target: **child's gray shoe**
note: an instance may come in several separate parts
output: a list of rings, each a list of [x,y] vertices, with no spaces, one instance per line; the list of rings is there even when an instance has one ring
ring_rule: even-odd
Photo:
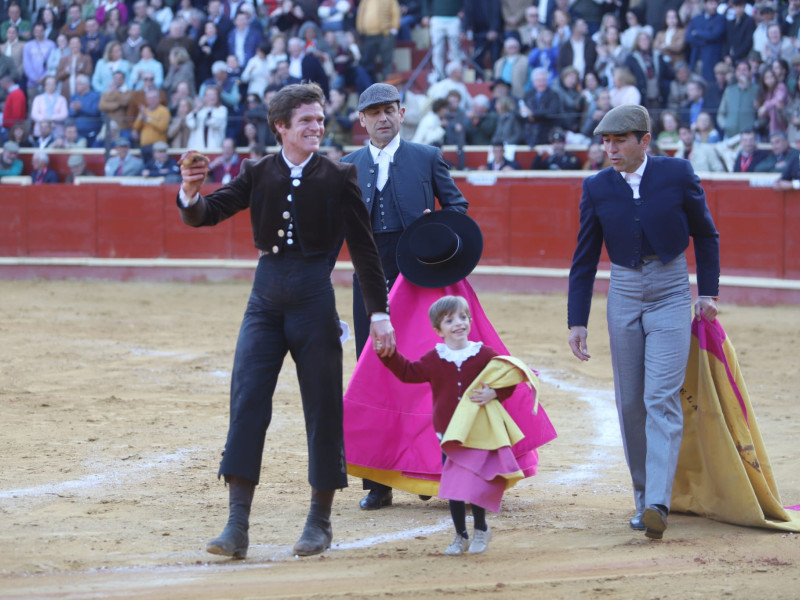
[[[448,547],[444,554],[456,556],[461,555],[466,552],[470,545],[469,539],[464,537],[460,534],[457,533],[454,538],[452,542]]]
[[[475,529],[473,535],[473,539],[469,547],[469,553],[483,553],[488,549],[488,545],[491,538],[491,530],[487,527],[486,531]]]

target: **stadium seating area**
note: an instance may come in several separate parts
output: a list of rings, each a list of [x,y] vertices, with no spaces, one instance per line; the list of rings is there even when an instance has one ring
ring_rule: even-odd
[[[698,171],[779,171],[798,156],[793,146],[800,136],[798,24],[793,5],[724,3],[713,11],[692,0],[656,7],[644,1],[624,12],[611,2],[597,8],[590,2],[510,2],[495,0],[440,3],[397,0],[397,11],[376,25],[372,0],[277,0],[237,1],[86,0],[70,4],[11,0],[0,5],[0,97],[2,104],[0,183],[88,182],[105,175],[175,180],[175,160],[189,146],[203,151],[223,165],[277,149],[267,123],[269,99],[282,85],[303,80],[318,82],[326,92],[326,146],[350,150],[365,143],[368,137],[354,112],[359,92],[374,81],[386,81],[400,88],[407,109],[403,138],[440,146],[453,169],[498,169],[490,152],[492,144],[503,144],[504,169],[595,169],[602,166],[591,149],[593,124],[615,104],[634,101],[648,106],[653,124],[653,151],[688,157]],[[462,36],[446,54],[445,43],[427,20],[445,5],[458,8]],[[387,69],[369,43],[377,27],[393,45],[392,61]],[[739,133],[752,130],[759,144],[758,160],[740,159]],[[128,144],[135,166],[122,169],[115,157],[121,144]],[[168,146],[166,165],[153,156],[155,146]],[[775,134],[787,142],[782,149],[771,143]],[[448,101],[438,112],[432,111],[437,100]],[[546,16],[537,14],[541,6],[549,6]]]

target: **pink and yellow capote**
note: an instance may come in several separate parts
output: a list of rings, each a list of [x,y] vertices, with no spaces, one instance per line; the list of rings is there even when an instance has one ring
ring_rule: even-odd
[[[492,367],[508,379],[501,385],[486,384],[495,387],[526,381],[529,385],[518,385],[513,395],[501,404],[495,400],[486,405],[492,414],[498,415],[497,407],[509,417],[510,445],[492,449],[470,448],[464,442],[464,420],[457,417],[462,405],[450,424],[462,423],[461,432],[445,432],[444,442],[440,444],[432,425],[432,396],[429,384],[409,384],[401,382],[382,364],[368,340],[344,395],[344,430],[348,473],[416,494],[442,497],[472,502],[496,512],[503,491],[521,479],[535,475],[538,463],[537,448],[556,438],[556,433],[543,407],[538,405],[535,375],[520,361],[505,356],[505,365]],[[397,334],[397,349],[410,360],[417,360],[441,341],[430,325],[427,312],[432,303],[445,295],[463,296],[467,301],[473,321],[469,339],[482,342],[504,355],[509,353],[486,316],[474,291],[467,280],[439,289],[421,288],[406,281],[401,274],[395,282],[389,297],[392,322]],[[447,477],[441,489],[443,449],[448,457],[446,469],[458,470],[457,476]],[[471,407],[465,405],[468,421],[474,417]],[[462,404],[472,404],[466,392]]]
[[[771,466],[733,345],[718,320],[695,319],[692,324],[692,341],[684,386],[681,391],[684,420],[684,432],[672,494],[672,511],[692,513],[733,524],[800,532],[800,506],[783,507]]]

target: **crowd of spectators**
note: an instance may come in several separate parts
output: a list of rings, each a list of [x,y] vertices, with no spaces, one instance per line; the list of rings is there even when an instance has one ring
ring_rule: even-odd
[[[691,161],[697,171],[780,172],[800,141],[800,0],[779,3],[707,0],[643,0],[627,2],[588,0],[497,1],[475,2],[464,0],[461,4],[462,32],[474,45],[465,44],[461,57],[448,62],[444,72],[427,90],[430,112],[422,115],[414,139],[433,144],[492,144],[485,169],[504,170],[519,168],[510,146],[536,146],[539,151],[532,164],[520,168],[559,170],[594,168],[603,164],[593,131],[606,112],[619,104],[637,103],[648,107],[654,127],[651,153],[662,153],[662,145]],[[474,69],[478,77],[491,82],[491,96],[470,97],[455,85],[461,79],[462,65]],[[584,162],[565,150],[565,144],[584,148],[595,156]],[[459,111],[441,100],[456,92],[460,94]],[[758,151],[757,143],[770,144],[771,152]],[[479,37],[477,24],[484,23]]]
[[[616,105],[634,103],[648,107],[654,127],[652,153],[661,153],[660,146],[675,148],[676,155],[689,159],[697,171],[780,172],[800,141],[800,40],[800,0],[779,3],[706,0],[641,0],[637,2],[596,2],[592,0],[548,0],[544,2],[496,3],[504,20],[502,55],[491,65],[493,106],[499,124],[491,143],[546,145],[547,156],[538,156],[529,168],[578,169],[582,166],[563,152],[561,140],[597,152],[592,131],[605,113]],[[507,9],[513,3],[519,6],[516,23]],[[757,143],[770,144],[771,153],[758,149]],[[589,169],[603,163],[589,159]]]
[[[19,148],[36,148],[31,176],[37,181],[52,181],[46,150],[61,148],[104,148],[111,151],[104,174],[179,177],[168,149],[192,147],[220,154],[212,170],[219,182],[236,175],[239,162],[235,147],[246,147],[254,157],[276,142],[267,124],[267,108],[274,93],[284,85],[301,81],[319,82],[326,95],[326,145],[335,153],[353,142],[353,99],[374,81],[392,81],[395,42],[412,40],[414,29],[426,30],[431,49],[430,71],[409,139],[427,144],[491,145],[485,169],[595,169],[605,164],[593,129],[610,107],[634,102],[648,107],[654,126],[652,151],[658,154],[660,145],[673,145],[701,171],[778,171],[791,158],[800,139],[800,0],[779,3],[707,0],[111,0],[0,0],[0,100],[2,111],[0,175],[16,174]],[[518,165],[510,148],[521,145],[541,148],[531,165]],[[487,93],[471,95],[466,80],[487,81]],[[70,176],[87,175],[84,161],[70,163]],[[583,146],[590,158],[583,163],[566,146]],[[758,151],[758,142],[770,143],[772,152]]]
[[[0,175],[19,174],[17,153],[21,147],[42,150],[69,148],[104,148],[110,151],[104,174],[175,177],[176,170],[159,153],[189,146],[222,155],[212,172],[223,181],[239,172],[235,147],[248,147],[252,156],[264,155],[264,148],[276,144],[267,124],[268,100],[284,85],[304,81],[319,82],[330,102],[330,118],[339,125],[331,128],[326,144],[347,144],[354,120],[348,99],[373,83],[391,76],[396,38],[410,40],[410,29],[421,21],[421,3],[387,0],[123,0],[0,0],[0,104],[3,108],[0,141],[4,149]],[[49,181],[56,175],[38,153],[32,159],[34,182]],[[76,159],[69,167],[75,176],[86,175]]]

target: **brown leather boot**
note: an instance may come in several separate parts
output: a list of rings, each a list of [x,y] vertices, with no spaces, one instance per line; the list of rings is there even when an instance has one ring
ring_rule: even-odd
[[[255,483],[249,480],[234,476],[226,477],[229,488],[229,519],[222,533],[217,537],[208,542],[206,549],[209,553],[231,557],[237,559],[245,559],[249,543],[248,531],[249,527],[249,516],[255,487]]]
[[[312,487],[311,505],[301,537],[293,548],[293,554],[301,556],[309,556],[319,554],[330,548],[332,537],[332,529],[330,519],[331,508],[335,490],[318,490]]]

